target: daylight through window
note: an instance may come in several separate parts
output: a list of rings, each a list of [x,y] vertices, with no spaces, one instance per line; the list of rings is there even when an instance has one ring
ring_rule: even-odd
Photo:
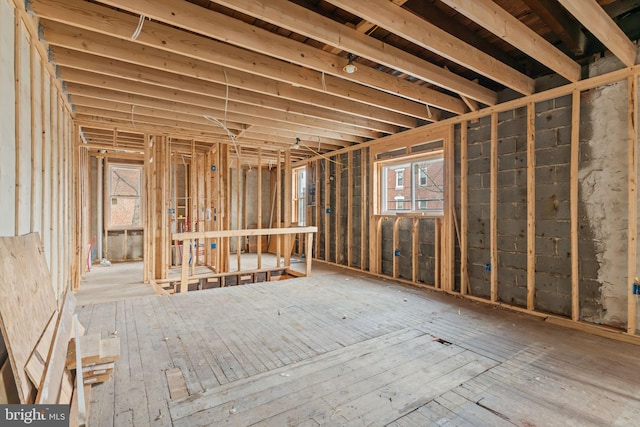
[[[442,214],[444,206],[444,164],[442,155],[432,155],[427,157],[413,158],[409,160],[405,159],[392,162],[381,163],[380,170],[381,205],[380,209],[381,213],[410,212],[421,212],[436,215]]]

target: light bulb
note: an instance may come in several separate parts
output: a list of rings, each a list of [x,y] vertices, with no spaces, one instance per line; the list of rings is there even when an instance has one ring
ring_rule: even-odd
[[[357,69],[357,68],[353,63],[349,62],[348,64],[343,67],[343,71],[349,74],[351,74],[358,70]]]

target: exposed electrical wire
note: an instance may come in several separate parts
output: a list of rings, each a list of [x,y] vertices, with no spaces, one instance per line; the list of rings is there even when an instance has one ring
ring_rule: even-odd
[[[327,92],[326,82],[325,78],[325,74],[323,70],[322,75],[322,83],[323,91],[326,92]]]
[[[146,18],[146,16],[141,14],[139,18],[139,22],[137,27],[132,36],[131,35],[131,40],[136,40],[140,34],[142,30],[144,22]]]
[[[203,117],[207,120],[211,121],[216,124],[223,128],[223,129],[227,134],[232,142],[235,150],[238,161],[240,164],[240,156],[237,143],[235,136],[226,126],[226,125],[221,122],[217,119],[211,116],[207,115],[203,115]]]
[[[310,147],[308,145],[301,141],[299,141],[299,144],[303,146],[316,155],[321,157],[337,165],[343,165],[341,162],[334,160],[322,154]]]
[[[224,126],[226,130],[227,116],[229,98],[229,86],[228,77],[226,71],[226,69],[222,69],[225,77],[226,91],[225,101],[224,118]]]
[[[427,111],[429,119],[431,119],[432,118],[432,114],[430,110],[429,104],[425,104]]]

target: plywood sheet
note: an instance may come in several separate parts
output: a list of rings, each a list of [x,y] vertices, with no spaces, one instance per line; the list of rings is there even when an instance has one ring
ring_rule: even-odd
[[[24,368],[30,355],[40,338],[56,308],[55,298],[52,291],[51,280],[43,255],[38,234],[34,233],[23,236],[15,237],[0,237],[0,277],[4,278],[0,282],[0,329],[6,344],[21,403],[28,403],[33,397],[34,387],[30,382]]]
[[[49,355],[49,351],[52,345],[55,328],[57,321],[57,311],[55,311],[50,320],[38,343],[31,354],[25,367],[28,376],[34,386],[37,387],[40,385],[45,369],[46,363]]]

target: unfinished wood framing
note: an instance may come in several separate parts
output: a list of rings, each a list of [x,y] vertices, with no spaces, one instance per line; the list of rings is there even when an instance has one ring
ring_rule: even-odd
[[[353,234],[352,230],[353,216],[353,189],[354,185],[353,178],[353,152],[351,151],[347,153],[348,160],[347,161],[347,227],[346,236],[347,248],[346,265],[350,267],[352,264],[352,246]]]
[[[570,217],[571,263],[571,314],[572,320],[577,321],[580,317],[579,292],[579,241],[578,231],[579,227],[578,206],[578,190],[579,184],[578,180],[579,160],[579,142],[580,134],[579,130],[580,122],[580,91],[575,90],[572,94],[571,139],[570,168]]]
[[[497,234],[497,215],[498,191],[497,187],[498,165],[498,114],[494,112],[491,115],[490,167],[490,298],[492,302],[496,302],[498,298],[498,261]]]
[[[637,245],[638,221],[637,217],[638,211],[638,151],[639,135],[638,118],[640,115],[638,99],[638,75],[632,75],[627,78],[628,108],[627,106],[628,134],[628,235],[628,260],[627,275],[628,293],[627,291],[628,305],[627,332],[635,335],[638,321],[637,316],[637,300],[633,290],[633,284],[638,282],[635,278],[637,274],[637,254],[638,250]]]
[[[468,268],[468,176],[468,154],[467,139],[468,129],[466,120],[460,123],[460,162],[461,166],[460,179],[461,184],[460,189],[460,256],[460,293],[465,296],[469,291]]]
[[[535,104],[531,103],[527,105],[527,310],[535,310],[535,273],[536,253],[535,238],[536,240],[535,213],[535,199],[536,195],[535,186]]]
[[[11,273],[0,297],[0,324],[6,345],[0,345],[0,370],[13,376],[20,403],[56,403],[71,397],[70,376],[60,369],[60,349],[66,345],[75,292],[83,292],[81,282],[102,259],[143,258],[142,280],[163,295],[142,305],[126,302],[84,313],[95,324],[109,324],[130,335],[129,320],[139,327],[126,343],[158,330],[175,331],[153,349],[159,358],[147,366],[126,355],[130,377],[101,395],[116,396],[151,378],[143,418],[123,402],[106,402],[115,424],[134,425],[177,420],[205,424],[214,419],[286,424],[301,421],[296,408],[283,408],[266,421],[227,405],[216,406],[202,396],[219,398],[217,389],[251,391],[249,380],[288,381],[266,372],[337,350],[351,361],[350,344],[374,337],[361,321],[367,301],[348,300],[339,322],[314,316],[313,302],[301,307],[285,300],[288,286],[275,281],[311,275],[312,262],[322,262],[374,277],[449,294],[538,317],[553,324],[638,344],[639,249],[638,240],[639,65],[636,22],[640,9],[626,0],[441,1],[456,13],[446,14],[431,2],[372,0],[370,5],[331,0],[323,7],[307,2],[248,0],[188,3],[177,9],[175,1],[0,0],[0,207],[0,236],[39,236],[37,273],[47,272],[47,282],[28,280],[35,271],[22,271],[28,291],[37,282],[52,304],[16,297],[16,280]],[[307,346],[284,347],[274,356],[258,334],[260,317],[239,319],[248,327],[230,342],[223,324],[214,339],[197,331],[202,318],[183,317],[194,324],[176,324],[175,310],[191,291],[248,284],[244,301],[232,300],[223,289],[218,314],[238,303],[251,304],[255,313],[272,304],[278,316],[265,336],[292,333]],[[495,352],[488,358],[448,351],[470,349],[450,340],[474,341],[473,328],[454,321],[441,331],[434,322],[409,324],[423,313],[407,299],[408,310],[370,294],[386,317],[378,319],[378,329],[400,324],[432,334],[429,338],[450,364],[468,356],[474,379],[511,350],[496,351],[493,338],[481,345]],[[356,417],[357,408],[323,400],[316,409],[329,417],[305,420],[319,424],[377,423],[382,401],[398,410],[397,396],[370,395],[369,409]],[[122,196],[110,191],[113,165],[142,165],[141,189]],[[420,372],[418,380],[398,380],[412,397],[435,380],[420,369],[396,372],[401,377]],[[347,297],[350,284],[337,282],[305,290],[320,298],[334,287]],[[525,334],[509,344],[538,357],[537,341]],[[418,412],[385,421],[385,425],[420,424]],[[298,194],[297,168],[306,168],[306,197]],[[111,221],[127,205],[132,226]],[[39,338],[53,336],[46,364]],[[0,266],[9,272],[13,254],[5,249]],[[615,411],[623,425],[638,408]],[[200,381],[200,372],[216,368],[215,379]],[[305,328],[297,329],[284,321],[292,313]],[[204,351],[223,342],[231,354]],[[436,398],[451,403],[468,397],[452,394]],[[256,268],[248,268],[243,256],[256,254]],[[381,360],[401,360],[389,348]],[[495,424],[502,412],[483,411]],[[160,366],[166,373],[159,380],[150,374]],[[442,172],[436,183],[425,170]],[[305,212],[304,228],[294,223]],[[446,318],[450,309],[433,311]],[[308,372],[302,362],[293,371]]]

